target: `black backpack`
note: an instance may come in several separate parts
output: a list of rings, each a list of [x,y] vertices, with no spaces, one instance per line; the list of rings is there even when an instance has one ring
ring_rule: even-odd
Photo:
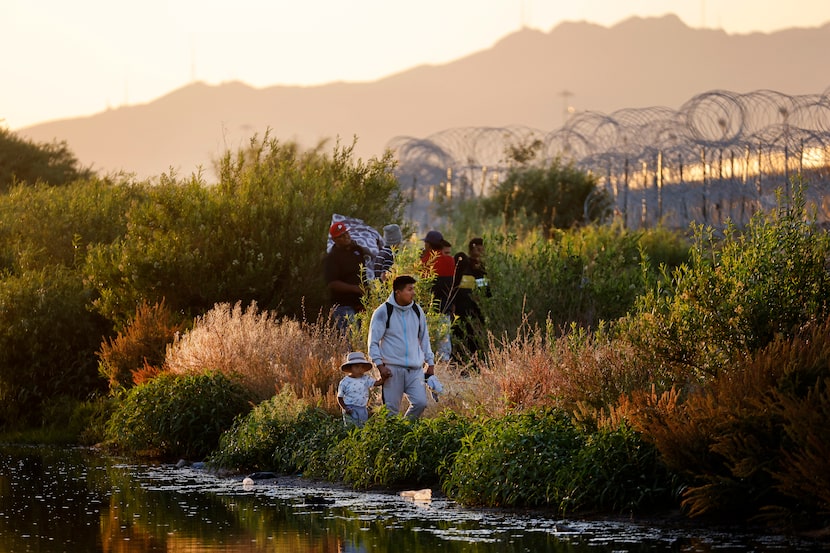
[[[394,307],[389,301],[385,302],[387,315],[386,325],[385,326],[388,331],[389,323]],[[417,303],[413,303],[413,309],[417,316],[419,322],[420,323],[421,309]],[[420,341],[422,334],[421,328],[419,323],[418,335]]]

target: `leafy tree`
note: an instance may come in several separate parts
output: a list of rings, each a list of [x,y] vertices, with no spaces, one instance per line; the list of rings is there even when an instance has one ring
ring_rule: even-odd
[[[94,173],[89,169],[81,168],[77,159],[65,142],[42,143],[38,144],[20,137],[6,129],[0,127],[0,192],[7,192],[15,182],[24,182],[31,184],[42,182],[57,186],[65,185],[76,180],[88,178]]]
[[[827,271],[827,261],[830,256],[830,236],[807,215],[802,191],[797,190],[791,207],[785,207],[780,200],[777,211],[757,213],[742,233],[730,225],[719,238],[711,228],[696,227],[690,261],[671,272],[665,271],[660,282],[640,300],[637,311],[627,323],[629,335],[639,343],[648,356],[658,358],[667,366],[694,377],[711,378],[732,363],[735,356],[754,352],[766,346],[777,337],[792,338],[803,325],[827,317],[830,292],[830,276]]]
[[[63,267],[57,266],[0,279],[0,426],[20,424],[39,424],[42,405],[51,398],[63,396],[84,400],[90,393],[105,390],[105,381],[99,377],[95,357],[95,352],[108,328],[102,318],[88,312],[89,295],[75,272]]]
[[[304,311],[314,313],[326,303],[327,295],[322,275],[322,262],[332,213],[358,217],[377,228],[391,221],[400,220],[403,205],[392,170],[391,154],[365,162],[352,158],[352,148],[336,146],[331,156],[316,149],[302,153],[295,144],[283,144],[269,138],[252,140],[249,148],[226,154],[219,164],[220,176],[217,186],[207,185],[199,174],[183,180],[165,174],[157,183],[140,188],[141,198],[124,206],[129,223],[124,235],[110,243],[94,245],[87,254],[85,272],[100,295],[94,307],[117,325],[125,324],[141,301],[154,303],[165,299],[171,309],[192,316],[202,314],[218,303],[256,302],[261,308],[301,316]]]
[[[5,194],[0,195],[0,268],[16,273],[56,265],[79,267],[83,265],[88,246],[101,243],[110,243],[126,231],[125,207],[138,197],[138,188],[95,178],[57,187],[41,183],[30,185],[16,184]]]
[[[547,236],[555,228],[564,229],[588,222],[599,221],[609,213],[611,199],[607,193],[598,189],[595,177],[578,169],[572,164],[565,164],[558,158],[546,166],[521,165],[511,169],[505,179],[484,202],[485,215],[502,215],[506,224],[510,225],[515,221],[524,217],[530,226],[540,226]]]

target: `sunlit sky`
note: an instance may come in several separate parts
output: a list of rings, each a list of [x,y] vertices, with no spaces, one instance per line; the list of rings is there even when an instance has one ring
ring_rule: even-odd
[[[213,84],[237,80],[258,88],[276,85],[316,85],[339,81],[371,81],[424,64],[443,64],[488,47],[524,26],[547,32],[564,21],[590,21],[607,27],[632,16],[660,16],[673,12],[689,26],[721,29],[732,34],[774,31],[791,27],[816,27],[830,21],[830,0],[417,0],[129,0],[1,0],[0,9],[0,124],[12,130],[50,120],[90,115],[119,106],[147,103],[195,80]]]

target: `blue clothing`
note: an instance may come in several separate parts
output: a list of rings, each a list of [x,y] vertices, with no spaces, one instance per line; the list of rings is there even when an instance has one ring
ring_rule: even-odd
[[[351,412],[349,413],[343,412],[342,416],[344,424],[348,426],[353,425],[360,427],[364,426],[367,421],[369,416],[368,409],[366,406],[349,405],[347,405]]]
[[[394,291],[387,300],[393,307],[387,329],[387,309],[385,304],[381,304],[372,314],[369,330],[368,345],[369,358],[377,365],[386,364],[411,369],[422,369],[425,362],[429,365],[434,365],[434,356],[430,343],[425,314],[422,309],[420,315],[413,310],[414,302],[404,306],[398,305],[394,298]]]

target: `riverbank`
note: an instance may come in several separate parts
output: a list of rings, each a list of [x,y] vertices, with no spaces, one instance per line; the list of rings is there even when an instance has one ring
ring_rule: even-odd
[[[281,475],[273,473],[224,473],[207,471],[216,476],[238,482],[240,487],[246,491],[267,493],[269,489],[309,490],[310,494],[304,494],[303,501],[312,506],[336,505],[336,498],[343,495],[366,494],[394,497],[399,497],[404,501],[418,503],[423,507],[430,507],[433,501],[445,508],[449,506],[495,519],[514,517],[556,521],[555,528],[561,533],[581,531],[583,525],[635,525],[639,528],[658,528],[661,533],[691,535],[749,535],[763,537],[777,536],[783,538],[788,536],[809,541],[821,549],[830,550],[830,528],[815,529],[801,532],[763,524],[737,521],[728,522],[713,517],[692,519],[682,513],[679,509],[641,513],[573,513],[563,516],[552,509],[536,508],[511,508],[469,507],[461,505],[450,499],[438,489],[431,489],[431,500],[412,500],[406,496],[410,490],[403,488],[376,487],[366,490],[356,490],[343,482],[332,481],[301,475]],[[246,480],[252,481],[246,486]]]

